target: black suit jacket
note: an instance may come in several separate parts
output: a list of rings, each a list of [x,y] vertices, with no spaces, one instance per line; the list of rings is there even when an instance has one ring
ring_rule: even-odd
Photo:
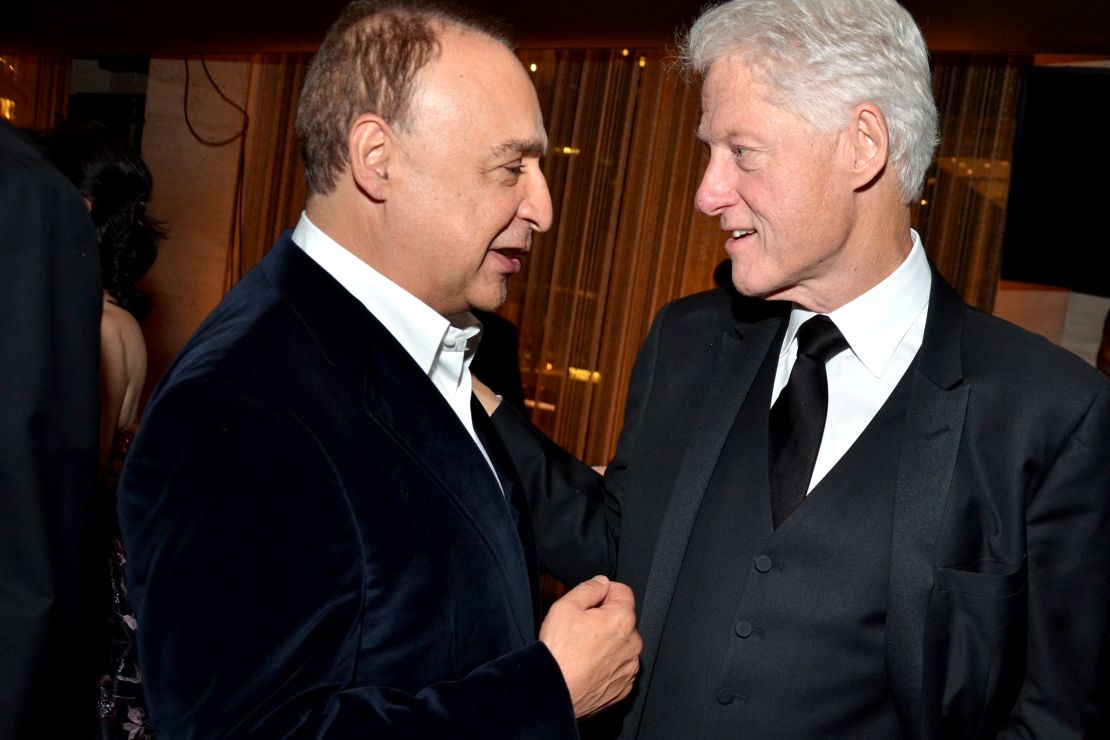
[[[427,738],[576,738],[571,701],[556,662],[536,637],[529,554],[519,538],[512,509],[477,447],[425,373],[367,310],[292,242],[287,232],[268,256],[231,291],[188,343],[156,390],[127,458],[120,482],[119,507],[128,560],[128,590],[139,619],[139,655],[150,713],[160,737],[322,737]]]
[[[904,736],[913,740],[988,737],[1095,738],[1104,726],[1110,685],[1110,382],[1076,357],[1023,330],[967,307],[936,273],[923,344],[915,361],[895,494],[885,652],[890,687]],[[733,421],[789,308],[785,304],[760,303],[719,290],[674,302],[660,312],[638,357],[630,386],[624,429],[603,483],[510,411],[498,411],[493,418],[520,469],[536,516],[541,563],[555,561],[574,573],[573,547],[592,568],[605,561],[637,594],[644,648],[639,685],[650,683],[656,653],[685,549],[702,497]],[[644,690],[626,706],[625,736],[636,736]],[[544,525],[563,534],[546,535]]]
[[[106,622],[101,603],[106,605],[108,541],[96,537],[99,514],[97,491],[98,410],[97,385],[101,304],[100,262],[93,225],[76,189],[40,156],[30,142],[0,120],[0,336],[4,345],[0,357],[0,739],[89,735],[94,723],[99,659],[107,647]]]

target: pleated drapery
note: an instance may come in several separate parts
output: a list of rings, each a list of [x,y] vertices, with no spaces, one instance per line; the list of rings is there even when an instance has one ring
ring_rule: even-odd
[[[64,119],[67,108],[72,61],[70,57],[56,54],[17,54],[0,52],[0,116],[16,127],[43,132],[49,130]]]
[[[522,49],[518,54],[534,79],[549,134],[550,152],[543,165],[556,207],[553,228],[537,238],[522,273],[511,281],[508,301],[499,312],[518,326],[521,370],[532,420],[555,440],[590,463],[604,464],[612,455],[622,423],[628,379],[638,349],[658,308],[672,299],[712,287],[712,270],[725,256],[719,223],[696,212],[692,200],[707,157],[695,134],[700,114],[700,84],[683,80],[662,48],[646,49]],[[934,90],[941,116],[942,142],[920,202],[914,205],[913,220],[933,261],[971,304],[990,311],[998,280],[1020,66],[1030,59],[943,54],[934,59]],[[282,230],[295,224],[304,200],[303,168],[293,132],[293,120],[309,54],[267,54],[239,58],[250,66],[248,92],[242,103],[247,123],[238,160],[235,221],[229,235],[224,275],[213,277],[229,288],[266,253]],[[70,60],[57,57],[1,55],[20,71],[18,87],[0,70],[0,97],[13,96],[16,125],[49,129],[65,109]],[[156,141],[144,141],[144,149],[161,145]],[[202,85],[197,63],[190,62]]]

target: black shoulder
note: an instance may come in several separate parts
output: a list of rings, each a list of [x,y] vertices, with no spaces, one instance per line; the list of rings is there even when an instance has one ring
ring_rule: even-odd
[[[789,315],[791,303],[784,301],[771,301],[745,296],[730,288],[718,288],[678,299],[664,307],[663,311],[668,312],[673,320],[701,320],[719,324],[722,329],[732,325],[756,323],[769,319],[785,317]]]
[[[971,377],[980,372],[1009,375],[1015,384],[1034,383],[1044,392],[1066,391],[1071,395],[1085,396],[1095,394],[1109,381],[1094,367],[1072,352],[1053,343],[1044,337],[999,318],[969,307],[965,311],[963,339],[963,354],[965,361],[965,370]]]

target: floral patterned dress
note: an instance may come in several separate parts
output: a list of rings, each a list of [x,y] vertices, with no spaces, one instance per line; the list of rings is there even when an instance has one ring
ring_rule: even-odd
[[[117,518],[115,514],[115,490],[124,455],[131,440],[131,434],[120,435],[113,450],[105,478],[105,490],[111,501],[106,529],[110,536],[110,551],[108,555],[108,568],[110,599],[107,617],[109,631],[108,662],[104,674],[100,677],[98,703],[99,730],[98,737],[102,740],[146,740],[155,736],[148,720],[142,689],[142,674],[137,662],[137,622],[127,600],[124,576],[126,557],[120,537]]]

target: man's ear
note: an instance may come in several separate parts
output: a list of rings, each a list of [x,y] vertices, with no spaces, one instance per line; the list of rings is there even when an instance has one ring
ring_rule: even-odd
[[[378,201],[386,200],[389,188],[389,173],[393,146],[392,139],[393,134],[388,124],[379,116],[372,114],[363,114],[356,118],[349,131],[347,145],[352,177],[361,189],[371,198]]]
[[[854,189],[862,188],[874,181],[887,165],[889,154],[889,143],[887,121],[878,106],[870,102],[865,102],[858,105],[853,109],[848,134],[848,150],[851,157],[850,163]]]

